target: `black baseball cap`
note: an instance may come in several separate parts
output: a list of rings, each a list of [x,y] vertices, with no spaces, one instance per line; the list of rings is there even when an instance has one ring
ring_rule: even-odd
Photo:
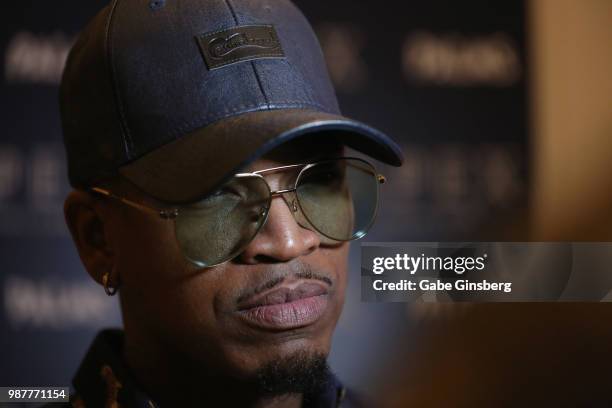
[[[60,105],[70,182],[73,187],[86,188],[105,178],[121,174],[151,196],[170,203],[185,203],[201,198],[253,161],[280,144],[307,134],[317,138],[337,138],[347,145],[385,163],[400,166],[403,160],[401,149],[383,133],[365,124],[342,116],[317,38],[303,14],[288,0],[114,0],[96,15],[80,34],[68,57],[60,89]]]

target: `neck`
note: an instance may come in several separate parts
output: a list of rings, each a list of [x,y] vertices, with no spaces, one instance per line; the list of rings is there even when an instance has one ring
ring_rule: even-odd
[[[175,406],[240,406],[258,408],[293,407],[297,408],[302,406],[302,394],[265,395],[252,384],[228,377],[211,375],[211,371],[185,364],[186,358],[175,358],[160,347],[136,336],[129,336],[125,334],[123,349],[123,357],[142,390],[162,407]]]

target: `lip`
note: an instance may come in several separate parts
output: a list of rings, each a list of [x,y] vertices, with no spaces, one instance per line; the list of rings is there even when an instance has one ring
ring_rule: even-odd
[[[289,330],[314,324],[326,311],[328,304],[328,288],[321,283],[313,281],[298,281],[285,284],[263,293],[239,305],[238,314],[251,325],[268,330]]]

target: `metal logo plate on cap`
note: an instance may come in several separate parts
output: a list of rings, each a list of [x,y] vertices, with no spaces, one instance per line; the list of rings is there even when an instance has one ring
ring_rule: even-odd
[[[283,58],[285,55],[281,47],[276,31],[272,25],[245,25],[203,34],[196,37],[206,63],[209,69],[215,69],[239,61],[245,61],[263,58]]]

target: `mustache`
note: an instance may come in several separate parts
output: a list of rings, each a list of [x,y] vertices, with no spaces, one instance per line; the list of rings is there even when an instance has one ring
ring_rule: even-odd
[[[285,268],[272,272],[272,276],[263,283],[252,288],[247,288],[241,292],[237,298],[236,303],[241,303],[252,297],[281,284],[285,280],[289,277],[294,277],[299,279],[316,280],[322,281],[331,287],[335,283],[328,275],[328,274],[320,270],[315,270],[311,265],[305,264],[300,262],[289,268]]]

